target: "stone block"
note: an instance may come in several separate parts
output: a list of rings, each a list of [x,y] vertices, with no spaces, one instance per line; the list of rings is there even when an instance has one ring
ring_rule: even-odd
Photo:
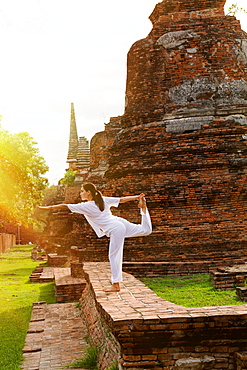
[[[246,301],[247,301],[247,287],[245,286],[243,287],[237,287],[236,289],[236,293],[239,297],[241,300]]]
[[[69,256],[64,255],[52,254],[48,254],[48,265],[51,266],[56,267],[60,267],[64,266],[67,261],[68,257]]]
[[[71,276],[74,277],[84,277],[83,267],[83,263],[81,262],[71,262],[70,266],[71,270]]]

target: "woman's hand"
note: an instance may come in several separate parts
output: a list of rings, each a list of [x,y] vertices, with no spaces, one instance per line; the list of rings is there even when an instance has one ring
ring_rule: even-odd
[[[132,196],[121,197],[120,199],[120,203],[124,203],[130,201],[138,200],[139,202],[140,197],[144,197],[145,196],[142,192],[141,194]]]

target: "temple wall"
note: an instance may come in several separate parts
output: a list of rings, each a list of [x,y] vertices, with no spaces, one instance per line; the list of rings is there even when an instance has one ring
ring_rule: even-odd
[[[11,248],[12,246],[16,244],[16,236],[13,234],[0,233],[0,254],[5,252],[7,250]]]
[[[109,167],[109,158],[111,155],[109,149],[112,145],[121,127],[121,117],[111,117],[109,123],[105,125],[105,130],[97,133],[92,137],[90,144],[90,170],[88,174],[84,178],[83,182],[89,181],[95,183],[99,188],[99,189],[103,190],[105,183],[104,176]]]
[[[73,186],[67,186],[65,190],[65,194],[64,203],[68,203],[66,204],[73,203],[77,203],[81,201],[80,197],[80,193],[81,185],[80,183],[76,184],[73,184]]]
[[[223,7],[224,1],[183,2],[175,0],[171,2],[164,1],[157,4],[150,18],[153,24],[153,29],[145,39],[137,41],[130,49],[128,56],[125,112],[121,120],[123,129],[119,133],[110,149],[109,167],[105,174],[106,183],[105,191],[112,195],[145,193],[153,222],[153,234],[142,241],[133,239],[131,260],[164,261],[175,261],[210,260],[232,255],[232,261],[241,256],[244,262],[247,256],[246,220],[247,202],[246,174],[247,170],[247,148],[246,144],[247,132],[247,82],[246,33],[241,30],[240,23],[234,17],[224,16]],[[129,203],[122,212],[123,216],[137,223],[138,217]],[[128,241],[125,248],[125,257],[128,253]]]
[[[86,274],[87,282],[86,287],[83,292],[82,296],[80,300],[83,320],[84,320],[88,329],[88,333],[90,337],[90,341],[96,348],[100,348],[99,353],[99,358],[98,365],[100,369],[109,369],[113,365],[119,361],[120,350],[120,346],[113,333],[111,329],[105,320],[103,312],[99,312],[95,298],[94,292],[90,285],[90,281]]]
[[[150,124],[127,129],[120,135],[112,153],[110,167],[106,174],[108,189],[115,189],[114,195],[119,193],[119,189],[124,193],[135,194],[145,191],[154,227],[153,234],[143,240],[141,251],[147,256],[148,249],[146,245],[152,245],[152,252],[156,259],[162,260],[182,258],[185,254],[188,259],[206,259],[214,255],[225,255],[231,251],[237,256],[242,253],[242,257],[246,259],[246,222],[245,217],[246,211],[246,160],[244,156],[246,152],[246,142],[244,138],[247,126],[241,124],[242,116],[237,115],[223,118],[218,121],[212,119],[211,124],[204,128],[191,132],[175,134],[167,131],[167,126],[163,123]],[[122,215],[138,223],[138,214],[134,209],[134,205],[128,205],[123,210]],[[132,239],[132,245],[136,246],[139,241]],[[132,257],[135,258],[137,251],[134,247]]]
[[[187,4],[175,0],[169,3],[165,1],[158,3],[150,17],[153,23],[153,29],[147,37],[134,43],[128,54],[126,93],[126,106],[122,122],[125,127],[169,119],[191,117],[206,117],[210,115],[238,113],[246,113],[246,66],[247,62],[246,33],[241,30],[240,22],[234,17],[224,16],[223,5],[224,1],[201,2],[194,2]],[[206,10],[204,6],[210,7]]]

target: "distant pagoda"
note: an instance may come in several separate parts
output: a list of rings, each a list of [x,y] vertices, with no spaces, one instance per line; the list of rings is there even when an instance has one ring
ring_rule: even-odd
[[[76,166],[78,149],[78,138],[77,127],[76,123],[74,107],[74,103],[71,103],[71,108],[70,125],[70,129],[69,146],[67,159],[67,163],[69,163],[69,168],[73,168]]]
[[[90,153],[89,144],[88,140],[84,137],[78,137],[77,129],[76,120],[75,116],[74,103],[71,103],[70,129],[69,144],[67,162],[69,164],[69,168],[71,168],[78,171],[76,180],[79,181],[82,174],[89,170],[90,163]]]

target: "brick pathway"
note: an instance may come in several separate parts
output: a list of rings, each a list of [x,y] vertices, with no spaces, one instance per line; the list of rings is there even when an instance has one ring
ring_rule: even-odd
[[[80,314],[80,312],[75,303],[52,304],[48,305],[44,302],[34,303],[28,332],[27,333],[25,346],[23,350],[24,361],[22,367],[23,370],[64,370],[65,366],[70,364],[76,360],[82,358],[88,345],[86,344],[85,339],[87,332],[86,328]]]

